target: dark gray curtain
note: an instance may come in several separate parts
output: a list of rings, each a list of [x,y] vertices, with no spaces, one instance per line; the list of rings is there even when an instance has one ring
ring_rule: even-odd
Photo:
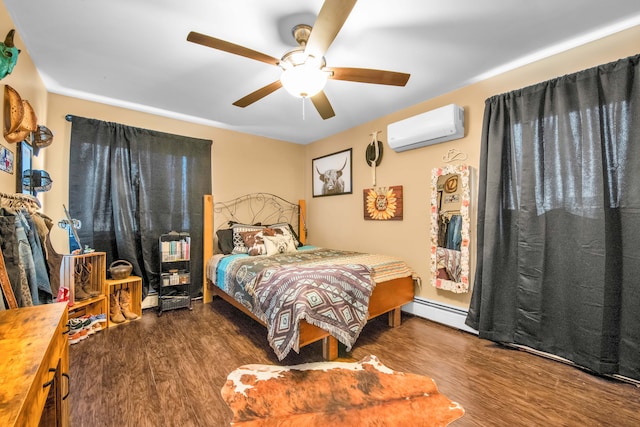
[[[143,278],[145,298],[149,287],[157,288],[159,263],[158,246],[159,236],[172,230],[191,232],[191,295],[195,296],[201,293],[203,280],[202,239],[203,215],[203,195],[211,193],[211,141],[180,136],[82,117],[72,117],[69,178],[69,210],[72,217],[81,220],[82,226],[78,233],[81,244],[107,253],[107,268],[114,260],[123,259],[133,263],[133,273]]]
[[[614,62],[488,99],[485,105],[479,178],[477,267],[472,298],[466,324],[479,331],[480,336],[494,341],[520,344],[563,357],[599,373],[622,375],[640,380],[640,82],[639,55]]]

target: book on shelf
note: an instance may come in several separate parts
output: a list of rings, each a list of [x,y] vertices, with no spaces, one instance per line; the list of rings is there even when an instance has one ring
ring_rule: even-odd
[[[164,262],[180,260],[190,260],[190,237],[185,237],[184,239],[178,240],[166,241],[162,241],[161,244],[162,261]]]

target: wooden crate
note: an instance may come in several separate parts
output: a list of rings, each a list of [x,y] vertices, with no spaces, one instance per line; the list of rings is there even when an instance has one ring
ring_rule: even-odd
[[[106,253],[102,252],[95,252],[79,255],[64,255],[62,262],[60,273],[61,286],[69,287],[69,307],[73,307],[75,304],[82,303],[84,304],[102,296],[103,300],[106,292],[105,286],[106,274]],[[79,276],[75,273],[85,266],[90,266],[90,276],[89,283],[87,290],[91,289],[100,292],[100,296],[89,300],[81,301],[75,301],[75,288],[76,282]],[[94,315],[100,313],[90,313]]]
[[[105,295],[101,294],[100,296],[86,300],[74,303],[74,306],[69,306],[68,310],[68,314],[69,318],[74,318],[89,315],[94,315],[103,314],[107,312],[107,301]]]
[[[130,276],[123,279],[107,279],[106,281],[107,319],[107,327],[115,326],[120,324],[112,322],[110,318],[111,308],[111,294],[116,292],[120,289],[128,289],[131,297],[131,304],[130,308],[132,312],[138,315],[138,319],[140,319],[142,315],[142,278],[135,276]]]

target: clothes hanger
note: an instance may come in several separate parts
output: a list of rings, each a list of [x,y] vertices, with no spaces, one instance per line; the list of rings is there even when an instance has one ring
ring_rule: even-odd
[[[0,192],[0,207],[4,207],[15,210],[26,209],[29,213],[33,213],[37,211],[42,207],[40,202],[37,198],[33,196],[28,194],[14,193],[13,194],[5,193]]]

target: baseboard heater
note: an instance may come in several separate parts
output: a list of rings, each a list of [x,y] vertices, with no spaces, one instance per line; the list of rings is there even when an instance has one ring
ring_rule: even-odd
[[[472,333],[477,335],[479,333],[465,324],[467,314],[467,310],[419,297],[415,297],[413,301],[403,307],[403,311],[421,317],[461,330]]]

